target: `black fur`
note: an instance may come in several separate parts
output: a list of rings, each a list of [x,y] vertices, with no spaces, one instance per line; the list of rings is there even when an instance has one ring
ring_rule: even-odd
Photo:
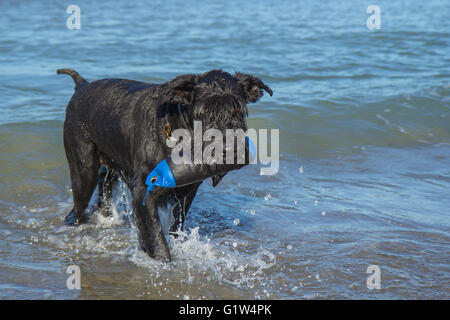
[[[170,254],[158,215],[158,207],[174,199],[179,200],[172,211],[176,222],[169,228],[173,232],[183,226],[184,216],[191,204],[201,182],[178,188],[156,188],[146,199],[146,206],[141,205],[146,193],[145,177],[162,160],[170,156],[171,150],[165,144],[166,137],[162,129],[163,125],[169,122],[174,128],[183,128],[193,131],[193,120],[202,120],[204,130],[211,128],[222,130],[229,128],[247,130],[246,117],[248,113],[246,103],[255,102],[263,95],[263,89],[272,95],[272,90],[259,79],[239,72],[234,75],[218,70],[213,70],[199,75],[193,74],[181,75],[166,83],[158,85],[123,79],[104,79],[89,83],[72,69],[60,69],[56,73],[70,75],[75,83],[75,92],[67,106],[64,127],[64,145],[69,165],[74,203],[74,207],[66,218],[66,224],[77,225],[86,221],[85,211],[95,188],[98,186],[100,198],[98,202],[103,214],[108,215],[112,187],[120,175],[132,193],[134,214],[139,234],[140,245],[149,256],[164,261],[170,261]],[[213,186],[217,185],[225,174],[221,174],[213,177]],[[180,104],[185,121],[183,123],[176,104]]]

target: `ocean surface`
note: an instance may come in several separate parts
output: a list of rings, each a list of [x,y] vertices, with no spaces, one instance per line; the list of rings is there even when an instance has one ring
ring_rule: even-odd
[[[442,1],[232,1],[14,1],[0,1],[0,299],[426,299],[450,299],[450,1]],[[208,180],[203,184],[188,215],[185,233],[170,244],[174,262],[164,264],[151,260],[139,249],[128,189],[121,183],[114,191],[115,212],[113,218],[103,218],[93,211],[91,222],[76,228],[64,226],[64,218],[72,206],[69,175],[62,142],[62,128],[66,105],[74,91],[71,77],[55,74],[57,68],[73,68],[88,80],[115,77],[162,83],[184,73],[201,73],[215,68],[250,73],[264,80],[274,91],[273,98],[266,95],[257,103],[249,105],[249,127],[280,130],[280,166],[278,175],[260,176],[261,164],[228,174],[215,189]],[[81,30],[71,30],[66,27],[68,5],[75,4],[81,8]],[[371,14],[365,11],[371,3],[381,8],[381,29],[369,30],[365,22]],[[81,271],[81,290],[66,288],[68,266],[77,264]],[[380,271],[380,289],[368,289],[368,266],[377,265]]]

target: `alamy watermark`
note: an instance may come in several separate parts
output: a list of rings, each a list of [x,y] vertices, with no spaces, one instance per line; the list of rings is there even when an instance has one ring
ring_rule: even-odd
[[[372,15],[367,18],[366,25],[369,30],[380,29],[381,29],[381,10],[379,6],[375,5],[371,5],[367,7],[366,13],[370,14]]]
[[[371,274],[367,279],[367,288],[370,289],[381,289],[381,270],[379,266],[375,265],[371,265],[367,267],[366,273]]]
[[[217,164],[246,164],[246,148],[245,142],[247,137],[253,143],[254,149],[254,156],[250,159],[249,164],[256,164],[258,161],[263,164],[270,166],[261,168],[260,175],[274,175],[278,173],[279,165],[279,129],[270,129],[271,140],[270,147],[270,156],[268,153],[268,129],[249,129],[245,132],[241,129],[225,129],[225,141],[222,130],[216,129],[208,129],[203,133],[201,121],[194,121],[193,138],[190,131],[182,128],[174,130],[171,134],[171,139],[167,139],[167,146],[173,147],[171,157],[174,164],[206,164],[210,165]],[[171,145],[172,138],[177,141],[175,146]],[[209,142],[203,150],[203,142]],[[192,159],[192,141],[194,147]]]
[[[67,267],[66,272],[66,273],[70,274],[66,281],[66,285],[67,289],[73,290],[74,289],[81,289],[81,271],[79,266],[75,265],[71,265]]]
[[[67,28],[71,30],[76,29],[78,30],[81,29],[81,10],[79,6],[75,5],[71,5],[67,7],[66,12],[67,13],[71,15],[67,18],[66,23]]]

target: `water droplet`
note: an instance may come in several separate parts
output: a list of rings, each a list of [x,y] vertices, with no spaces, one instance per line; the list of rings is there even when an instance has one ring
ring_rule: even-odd
[[[316,200],[314,200],[314,204],[315,206],[318,205],[318,201]]]
[[[241,222],[240,221],[237,217],[236,219],[234,219],[233,223],[235,224],[233,225],[237,225]]]
[[[271,197],[270,193],[269,195],[268,193],[264,198],[266,201],[270,199]]]
[[[321,215],[324,216],[326,215],[326,211],[322,211]]]
[[[303,166],[300,166],[299,169],[300,174],[303,174],[304,170]]]
[[[253,210],[250,210],[250,212],[253,216],[255,214],[255,210],[251,209]]]
[[[235,249],[237,246],[237,242],[233,242],[233,244],[232,244]]]
[[[293,246],[289,244],[288,246],[287,244],[287,249],[290,250],[292,250]]]

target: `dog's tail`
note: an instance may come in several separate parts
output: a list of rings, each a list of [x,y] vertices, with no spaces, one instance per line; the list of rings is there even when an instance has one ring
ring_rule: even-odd
[[[67,74],[71,76],[75,83],[75,90],[86,84],[88,84],[88,81],[86,80],[78,74],[75,70],[67,68],[63,68],[65,69],[59,69],[57,70],[57,74]]]

